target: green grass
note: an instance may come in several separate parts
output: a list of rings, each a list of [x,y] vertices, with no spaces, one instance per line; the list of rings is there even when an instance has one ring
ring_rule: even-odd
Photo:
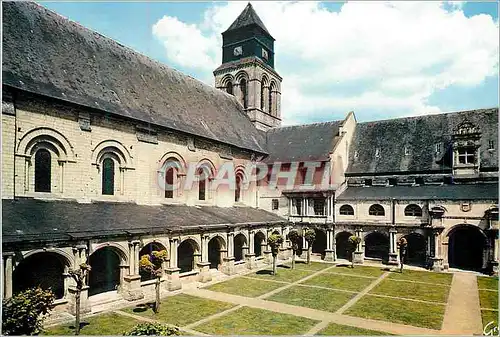
[[[287,284],[263,280],[253,279],[240,277],[232,279],[219,283],[215,284],[204,289],[220,292],[231,294],[239,295],[249,297],[257,297],[264,294],[276,289],[282,287]]]
[[[366,276],[370,276],[376,278],[382,275],[385,271],[379,268],[375,267],[371,267],[355,265],[354,269],[349,266],[337,266],[334,268],[329,270],[328,272],[340,273],[345,274],[355,275]]]
[[[477,278],[478,288],[481,289],[490,289],[499,291],[498,290],[498,277],[490,277],[478,276]]]
[[[404,282],[387,279],[385,279],[369,292],[371,293],[397,297],[414,299],[435,302],[446,303],[450,287],[443,285],[430,286],[426,284],[409,282]]]
[[[317,262],[310,262],[312,263],[308,264],[305,262],[300,261],[296,261],[295,264],[295,268],[303,270],[314,271],[319,271],[333,266],[333,264]],[[286,266],[290,266],[291,268],[291,263],[287,263]]]
[[[228,314],[192,328],[195,330],[212,335],[301,335],[305,333],[318,322],[318,321],[286,314],[277,313],[265,310],[243,307]]]
[[[409,301],[396,299],[383,298],[367,295],[362,298],[344,313],[347,315],[379,320],[410,325],[420,327],[435,329],[440,329],[445,311],[445,305],[421,303],[413,303]]]
[[[316,335],[337,336],[360,336],[365,335],[369,336],[380,335],[392,335],[387,333],[373,330],[369,330],[361,328],[342,325],[336,324],[331,322],[327,327],[316,334]]]
[[[297,286],[292,287],[284,290],[266,299],[267,300],[299,306],[325,311],[334,312],[350,300],[355,294],[330,290]]]
[[[204,318],[231,308],[235,306],[235,305],[218,301],[200,298],[184,294],[180,294],[174,296],[163,298],[159,313],[155,314],[150,308],[143,306],[132,307],[124,309],[123,311],[137,315],[154,319],[166,323],[178,326],[184,326],[195,322]]]
[[[337,289],[348,290],[352,291],[357,292],[361,291],[374,281],[374,279],[351,276],[339,275],[340,274],[324,273],[316,276],[303,282],[302,284],[313,285],[331,288]]]
[[[479,290],[480,306],[482,307],[480,308],[498,309],[498,292],[494,291],[486,290]]]
[[[388,277],[391,279],[395,279],[415,281],[431,283],[440,284],[451,285],[453,275],[451,274],[433,272],[408,270],[404,270],[403,273],[395,272],[391,272]]]
[[[113,313],[107,313],[109,314],[104,314],[81,319],[81,323],[87,323],[81,328],[80,333],[82,335],[123,335],[124,332],[130,329],[137,324],[141,323],[141,322],[132,318]],[[62,336],[67,335],[74,335],[74,322],[72,323],[54,326],[46,329],[45,335],[58,335]]]
[[[499,312],[497,311],[481,310],[483,329],[487,327],[487,330],[490,330],[494,328],[494,327],[498,327]],[[494,323],[492,324],[489,323],[493,321]]]
[[[292,283],[312,274],[312,271],[307,271],[296,269],[292,269],[287,266],[277,266],[277,275],[272,275],[272,266],[265,269],[257,271],[258,272],[251,274],[246,275],[249,276],[264,279],[280,281]]]

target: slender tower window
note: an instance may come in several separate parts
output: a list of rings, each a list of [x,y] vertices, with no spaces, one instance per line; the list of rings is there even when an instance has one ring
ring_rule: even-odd
[[[268,94],[269,98],[269,102],[268,113],[272,115],[273,115],[273,94],[274,86],[272,83],[269,87],[269,92]]]
[[[265,101],[264,103],[265,95],[265,88],[264,83],[265,82],[261,81],[261,97],[260,106],[261,110],[265,110]]]
[[[102,165],[103,166],[102,175],[102,194],[105,195],[114,195],[114,163],[113,159],[109,158],[105,158]]]
[[[233,86],[231,81],[229,81],[227,82],[226,91],[227,93],[233,95]]]
[[[44,149],[41,149],[36,152],[35,157],[35,192],[51,192],[51,157],[50,152]]]
[[[173,191],[174,177],[175,169],[172,167],[170,167],[166,172],[165,180],[166,184],[165,189],[165,198],[173,198]]]
[[[239,202],[241,198],[241,178],[240,176],[236,176],[236,181],[235,198],[235,202]]]
[[[199,198],[197,199],[201,200],[205,200],[206,198],[206,179],[205,172],[202,167],[198,170],[199,180],[198,185]]]
[[[243,78],[240,82],[240,86],[242,95],[242,99],[244,108],[246,108],[248,107],[247,96],[247,81],[244,79]]]

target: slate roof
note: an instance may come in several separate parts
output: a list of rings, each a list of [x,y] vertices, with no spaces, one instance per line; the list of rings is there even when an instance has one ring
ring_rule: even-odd
[[[240,14],[237,18],[231,25],[223,34],[230,31],[236,30],[240,28],[245,27],[252,25],[256,25],[262,29],[270,35],[267,29],[262,21],[255,11],[250,3],[248,3],[244,10]]]
[[[466,119],[479,127],[482,133],[480,155],[482,168],[493,168],[498,167],[498,108],[438,114],[422,116],[376,121],[357,124],[350,151],[349,164],[346,174],[353,173],[377,173],[439,170],[451,169],[451,153],[450,142],[456,126]],[[439,156],[435,155],[435,143],[441,143],[443,151]],[[495,151],[488,151],[488,143],[492,139],[495,143]],[[381,153],[378,159],[375,155],[377,147]],[[409,150],[409,155],[405,155],[405,145]]]
[[[112,40],[65,18],[35,3],[29,2],[3,2],[3,85],[54,98],[155,125],[180,131],[261,153],[266,153],[265,143],[235,97],[166,66]]]
[[[498,200],[498,183],[488,183],[488,184],[438,185],[410,186],[392,186],[348,187],[342,194],[337,197],[337,201],[348,200],[382,200],[394,198],[400,200],[492,200]]]
[[[269,162],[279,161],[283,162],[304,161],[308,160],[313,161],[324,161],[329,160],[329,156],[339,138],[339,127],[343,121],[328,122],[300,125],[274,128],[267,131],[267,146],[269,155],[265,160]]]
[[[2,200],[2,239],[4,243],[39,240],[68,240],[74,238],[82,239],[92,237],[122,235],[129,233],[164,233],[168,230],[180,231],[201,226],[219,225],[223,227],[227,225],[232,226],[238,225],[266,223],[285,223],[286,219],[261,209],[246,207],[232,207],[226,208],[205,206],[205,207],[178,205],[149,206],[126,203],[120,203],[100,202],[88,204],[84,204],[71,201],[46,201],[31,199],[18,199],[16,200]]]

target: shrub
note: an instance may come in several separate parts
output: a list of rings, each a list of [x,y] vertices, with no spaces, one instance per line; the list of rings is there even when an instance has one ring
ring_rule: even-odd
[[[180,330],[176,327],[167,325],[159,323],[139,323],[130,330],[124,333],[125,336],[165,336],[180,335]]]
[[[41,333],[43,330],[43,323],[44,315],[48,313],[54,306],[55,297],[52,291],[43,289],[36,287],[19,293],[8,299],[3,300],[2,307],[2,332],[6,335],[32,335]]]

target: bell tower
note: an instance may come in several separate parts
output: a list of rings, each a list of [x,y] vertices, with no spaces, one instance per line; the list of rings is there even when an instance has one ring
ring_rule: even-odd
[[[222,33],[223,40],[222,53],[222,64],[214,72],[216,89],[217,88],[235,96],[242,105],[255,127],[264,131],[281,125],[281,78],[274,68],[274,39],[268,31],[250,3],[248,3],[244,10],[226,31]]]

